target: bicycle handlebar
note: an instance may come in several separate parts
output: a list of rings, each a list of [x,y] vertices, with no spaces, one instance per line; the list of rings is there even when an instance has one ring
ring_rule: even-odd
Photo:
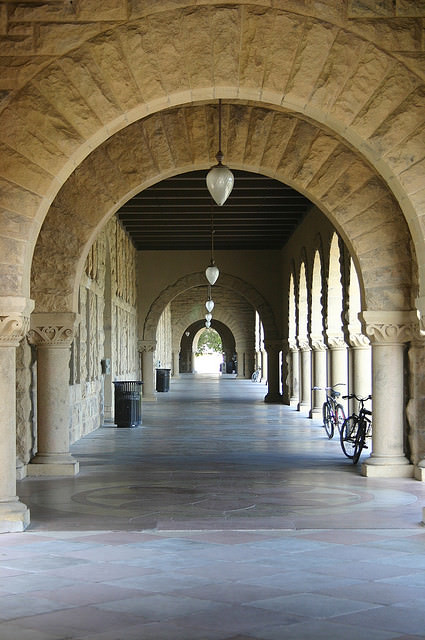
[[[316,386],[312,387],[312,390],[323,390],[321,389],[328,390],[332,390],[337,386],[346,386],[345,383],[338,383],[333,386],[334,387],[329,386],[321,387]]]
[[[366,396],[368,397],[362,398],[360,397],[355,394],[351,394],[349,395],[343,396],[343,399],[355,399],[359,402],[365,402],[372,399],[372,395]]]

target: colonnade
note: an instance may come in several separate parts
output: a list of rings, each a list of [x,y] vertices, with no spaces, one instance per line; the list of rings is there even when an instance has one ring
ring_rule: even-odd
[[[299,411],[308,412],[310,417],[317,418],[321,416],[326,386],[346,385],[340,389],[343,395],[353,393],[360,397],[364,397],[372,393],[373,421],[372,452],[362,467],[362,475],[376,477],[412,477],[415,469],[406,456],[404,444],[405,422],[405,384],[404,365],[406,345],[417,332],[417,312],[368,311],[360,314],[365,334],[351,335],[349,345],[342,339],[330,338],[326,343],[318,339],[290,341],[290,359],[289,357],[291,402]],[[321,387],[321,391],[312,389],[316,386]]]

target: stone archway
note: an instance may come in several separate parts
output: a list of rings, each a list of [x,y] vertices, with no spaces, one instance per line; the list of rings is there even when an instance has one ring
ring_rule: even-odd
[[[15,370],[10,352],[28,329],[31,264],[37,274],[32,289],[38,311],[75,313],[78,282],[89,247],[102,225],[131,194],[169,175],[208,166],[213,162],[211,110],[201,105],[219,97],[238,102],[226,117],[226,139],[232,144],[229,159],[235,167],[265,173],[290,184],[308,196],[333,222],[352,252],[361,282],[365,323],[374,338],[411,335],[404,329],[416,296],[418,309],[425,311],[425,246],[421,218],[424,200],[423,102],[425,94],[421,56],[421,15],[417,13],[406,22],[393,6],[384,16],[360,7],[353,13],[337,0],[328,4],[325,17],[320,5],[288,10],[287,3],[278,1],[273,7],[236,1],[212,4],[207,0],[181,0],[171,9],[163,3],[133,3],[130,18],[119,5],[93,12],[84,7],[71,17],[60,7],[45,6],[14,6],[4,17],[7,24],[6,51],[19,57],[10,59],[2,88],[0,147],[0,244],[2,256],[0,287],[1,335],[5,368]],[[1,431],[14,436],[14,401],[10,402],[2,418]],[[123,133],[128,132],[136,157],[130,159]],[[12,463],[5,461],[5,477],[14,477]],[[9,501],[11,481],[3,493]],[[13,399],[8,386],[2,395]],[[116,178],[123,187],[117,192]]]
[[[183,277],[168,287],[160,294],[152,305],[144,321],[143,336],[143,341],[151,341],[155,339],[156,329],[161,314],[165,306],[180,294],[188,289],[205,285],[206,282],[204,273],[193,273]],[[271,307],[259,292],[254,289],[250,284],[228,274],[220,274],[220,286],[234,291],[244,298],[258,311],[264,326],[264,332],[268,339],[276,339],[279,334]],[[224,322],[230,322],[224,313],[219,318]],[[232,319],[229,326],[233,325]]]
[[[215,94],[260,108],[252,119],[241,113],[229,121],[231,141],[239,167],[260,169],[292,184],[333,214],[339,230],[360,224],[350,213],[367,212],[373,206],[386,210],[385,231],[392,235],[398,212],[392,201],[394,195],[402,207],[419,255],[425,254],[422,230],[415,209],[422,205],[423,145],[415,130],[420,125],[424,91],[421,70],[410,52],[416,50],[413,36],[407,29],[400,40],[400,23],[386,15],[385,30],[372,28],[361,11],[352,15],[336,9],[323,16],[319,8],[289,10],[285,4],[271,8],[262,5],[224,2],[217,6],[182,0],[177,8],[151,6],[133,7],[130,21],[114,11],[90,16],[94,26],[88,30],[78,16],[73,18],[73,41],[58,37],[52,27],[48,57],[34,56],[26,70],[7,80],[11,88],[2,112],[2,166],[3,206],[14,214],[6,231],[9,247],[5,260],[9,277],[3,284],[2,295],[28,295],[29,271],[34,241],[55,195],[81,162],[116,133],[144,117],[145,126],[137,139],[155,151],[155,176],[149,176],[150,157],[139,156],[145,175],[136,188],[184,169],[202,167],[206,156],[211,164],[210,139],[187,111],[164,112],[172,106],[210,100]],[[107,175],[96,201],[111,212],[118,199],[110,190],[114,183],[114,160],[119,162],[123,181],[134,173],[126,158],[110,145],[111,157],[100,161]],[[161,120],[171,138],[182,131],[190,145],[171,154],[155,123],[148,114],[163,112]],[[274,112],[281,113],[280,128],[273,128],[273,145],[281,148],[280,156],[264,145]],[[84,208],[88,225],[83,224],[82,234],[89,243],[101,221]],[[38,12],[24,11],[20,19],[29,24],[50,22],[41,8]],[[356,236],[355,253],[364,249],[366,235],[372,245],[374,225],[360,237],[351,229],[345,240]],[[353,194],[350,185],[353,179],[364,187],[353,204],[347,202]],[[70,25],[66,15],[56,14],[60,24]],[[264,114],[261,108],[268,105],[272,112]],[[89,176],[81,186],[89,188]],[[285,155],[285,170],[279,165]],[[261,156],[275,156],[271,162]],[[76,215],[72,206],[67,214]]]
[[[199,320],[186,326],[180,338],[179,346],[180,352],[180,361],[183,366],[183,372],[189,373],[193,370],[192,363],[194,337],[205,328],[204,320]],[[230,364],[232,358],[236,351],[236,339],[231,329],[225,323],[220,320],[212,319],[211,326],[220,336],[222,342],[224,359],[224,364]]]

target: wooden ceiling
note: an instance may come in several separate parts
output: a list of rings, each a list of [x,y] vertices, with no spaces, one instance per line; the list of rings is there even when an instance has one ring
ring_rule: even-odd
[[[136,195],[116,213],[138,250],[184,250],[209,249],[211,245],[211,216],[213,220],[215,249],[233,250],[248,249],[279,249],[284,246],[311,206],[311,202],[299,193],[278,181],[258,174],[232,170],[235,178],[234,188],[226,203],[221,207],[214,204],[207,189],[205,179],[207,171],[198,171],[179,175],[160,182]]]

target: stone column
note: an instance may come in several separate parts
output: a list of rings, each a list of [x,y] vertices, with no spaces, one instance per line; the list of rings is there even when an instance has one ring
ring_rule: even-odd
[[[279,356],[282,346],[281,340],[265,341],[265,349],[267,353],[267,371],[268,391],[264,399],[265,403],[282,403],[283,398],[282,397],[279,386],[280,378],[280,367]]]
[[[138,349],[142,357],[142,397],[143,401],[156,401],[155,388],[154,355],[156,347],[156,340],[146,341],[148,340],[138,340]]]
[[[329,351],[328,376],[328,386],[334,387],[336,384],[343,385],[336,388],[341,393],[340,402],[343,406],[347,414],[347,402],[341,397],[348,394],[348,349],[343,336],[334,336],[330,335],[327,339]]]
[[[311,406],[311,348],[307,341],[300,341],[299,345],[300,349],[300,397],[298,406],[298,410],[302,412],[310,412]]]
[[[374,477],[413,477],[413,467],[404,453],[404,359],[405,343],[412,338],[417,320],[415,311],[414,316],[409,312],[388,312],[370,311],[360,314],[366,328],[366,333],[372,342],[372,396],[373,416],[372,453],[362,466],[362,475]]]
[[[317,419],[321,419],[323,414],[323,404],[326,399],[326,392],[325,388],[327,384],[327,350],[326,346],[321,338],[312,338],[311,340],[312,348],[312,387],[320,387],[320,389],[314,390],[312,388],[312,404],[309,417]]]
[[[333,386],[342,383],[346,385],[345,392],[342,386],[339,390],[343,393],[348,392],[347,383],[348,373],[347,346],[343,337],[328,336],[329,358],[329,386]]]
[[[180,353],[178,350],[174,350],[172,354],[173,368],[172,374],[174,378],[178,378],[179,376],[180,370],[179,372],[180,366]]]
[[[354,394],[360,397],[366,397],[372,393],[372,375],[371,348],[369,339],[365,336],[361,334],[350,333],[349,342],[350,340],[349,357],[349,388],[347,393]],[[349,406],[349,414],[353,411],[358,412],[359,407],[357,401],[353,400]]]
[[[261,382],[263,383],[267,383],[267,353],[266,353],[263,348],[260,352],[260,358],[261,378]]]
[[[300,368],[299,359],[299,352],[297,344],[294,342],[290,341],[290,351],[289,355],[290,361],[290,376],[289,380],[290,390],[290,406],[297,407],[299,402],[299,372]]]
[[[282,382],[281,386],[282,400],[281,402],[289,406],[290,404],[290,357],[289,344],[287,339],[284,339],[281,344],[282,344],[281,355],[281,378]]]
[[[237,374],[237,378],[250,379],[252,374],[254,370],[255,360],[255,353],[254,349],[243,343],[239,343],[236,345],[237,359],[238,365]]]
[[[424,393],[425,373],[425,337],[418,331],[416,337],[412,341],[408,351],[409,373],[409,397],[406,410],[409,426],[409,444],[412,463],[415,465],[415,478],[421,481],[425,481],[425,397]]]
[[[28,476],[53,475],[76,475],[79,470],[79,463],[69,452],[70,401],[69,390],[70,370],[69,366],[71,345],[79,318],[76,313],[36,313],[31,316],[30,342],[37,347],[37,453],[28,466]]]
[[[0,533],[15,532],[23,531],[30,523],[30,513],[28,507],[20,501],[16,494],[16,348],[29,329],[29,315],[33,307],[33,302],[25,298],[11,297],[2,297],[0,301],[0,396],[1,400],[0,423]]]

